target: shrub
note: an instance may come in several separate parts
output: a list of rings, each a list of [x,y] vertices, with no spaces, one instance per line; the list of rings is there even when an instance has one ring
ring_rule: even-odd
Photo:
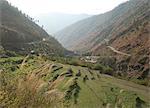
[[[77,100],[79,95],[80,89],[81,89],[77,82],[77,80],[74,80],[70,86],[69,87],[67,91],[66,92],[65,97],[65,101],[69,101],[72,97],[74,101],[74,104],[77,104]]]
[[[114,73],[113,74],[113,69],[109,67],[105,67],[103,71],[104,74],[113,75]]]
[[[93,67],[94,70],[98,70],[103,71],[104,66],[103,66],[100,64],[95,64]]]

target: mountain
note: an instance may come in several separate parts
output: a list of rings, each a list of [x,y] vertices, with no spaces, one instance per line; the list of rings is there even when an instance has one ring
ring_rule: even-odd
[[[57,33],[56,34],[56,38],[67,48],[71,50],[78,51],[85,51],[90,50],[94,47],[100,44],[105,39],[109,39],[120,34],[131,27],[137,21],[142,19],[139,19],[145,17],[147,18],[149,10],[149,1],[147,0],[131,0],[124,3],[113,9],[113,10],[103,14],[97,15],[91,17],[80,21],[69,26],[62,30]]]
[[[149,17],[150,19],[150,1],[148,0],[131,0],[129,1],[124,3],[115,8],[111,11],[100,15],[94,16],[78,22],[69,26],[63,30],[57,33],[57,39],[67,48],[71,50],[80,52],[81,53],[86,53],[86,55],[95,55],[99,57],[99,60],[98,60],[101,64],[108,65],[114,69],[116,73],[125,78],[127,76],[130,80],[130,78],[141,79],[149,78],[150,77],[149,73],[150,69],[149,65],[150,51],[150,40],[149,36],[150,32],[149,30],[150,26]]]
[[[58,41],[51,36],[49,36],[43,28],[34,23],[32,18],[31,18],[27,15],[24,14],[15,7],[11,6],[8,2],[4,0],[0,0],[0,43],[1,49],[13,51],[24,54],[31,52],[36,52],[40,53],[49,54],[53,53],[62,54],[65,49],[64,49]]]
[[[108,41],[100,44],[101,40],[104,38],[100,36],[102,33],[98,36],[94,44],[96,45],[91,49],[92,55],[96,55],[103,56],[111,58],[110,60],[109,58],[109,62],[113,60],[111,59],[114,57],[116,61],[113,65],[114,69],[118,75],[119,74],[125,77],[126,75],[129,79],[133,78],[132,79],[146,80],[146,78],[150,79],[150,73],[149,75],[150,68],[149,64],[150,52],[150,37],[149,39],[150,29],[149,31],[150,25],[149,19],[150,17],[150,10],[149,5],[150,7],[150,1],[146,0],[132,0],[128,2],[133,7],[135,8],[131,10],[124,14],[121,18],[117,20],[117,22],[111,25],[112,29],[108,28],[112,31],[108,34],[111,37],[107,37],[107,35],[102,35],[102,36],[106,36],[104,40],[108,39]],[[103,61],[104,59],[100,60]],[[95,44],[97,43],[99,43],[99,44]],[[132,14],[129,13],[131,12]],[[107,31],[106,29],[105,32]]]
[[[39,20],[39,23],[37,24],[43,25],[46,30],[49,34],[53,34],[70,25],[80,20],[84,19],[88,17],[90,17],[90,15],[84,14],[72,14],[56,13],[47,13],[49,14],[44,14],[36,15],[35,18]]]
[[[90,23],[91,27],[87,30],[85,24],[83,29],[81,24],[77,30],[81,30],[89,31],[93,28],[100,32],[91,36],[87,33],[86,35],[91,37],[83,38],[86,41],[76,40],[80,37],[72,38],[65,43],[73,44],[77,42],[75,49],[78,48],[78,51],[82,51],[86,56],[58,56],[58,54],[63,54],[67,51],[61,46],[57,40],[47,34],[43,29],[33,22],[33,18],[21,13],[18,9],[13,7],[7,2],[3,0],[0,0],[0,54],[4,51],[8,54],[13,54],[10,56],[0,58],[0,108],[150,108],[150,102],[149,104],[150,97],[148,94],[150,90],[149,75],[150,68],[149,65],[150,52],[149,26],[150,28],[149,19],[149,0],[132,0],[118,7],[108,14],[108,16],[114,15],[109,21],[106,16],[103,20],[107,20],[104,24],[100,21]],[[39,54],[28,54],[35,52],[45,54],[45,56]],[[93,20],[93,17],[85,20],[89,23],[89,19]],[[128,12],[125,11],[127,7],[130,7]],[[83,34],[83,33],[76,31],[76,34]],[[54,56],[46,56],[48,54],[54,54]],[[97,23],[101,22],[102,26]],[[97,20],[98,15],[94,20]],[[11,51],[17,52],[15,54]],[[73,36],[79,36],[74,34]],[[71,40],[74,43],[70,43]],[[85,47],[83,43],[86,43]],[[17,54],[22,53],[23,55]]]

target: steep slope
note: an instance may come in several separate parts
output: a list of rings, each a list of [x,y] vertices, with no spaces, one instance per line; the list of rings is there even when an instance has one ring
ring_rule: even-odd
[[[92,54],[95,55],[103,56],[108,57],[114,57],[115,55],[116,61],[114,69],[117,71],[115,72],[127,72],[127,76],[130,78],[132,78],[143,79],[150,78],[149,72],[150,70],[149,59],[150,61],[150,40],[149,33],[150,35],[149,27],[150,29],[150,24],[148,21],[149,17],[147,16],[143,16],[145,17],[140,18],[140,20],[136,21],[135,24],[133,24],[131,28],[129,28],[124,32],[120,35],[118,35],[113,38],[106,44],[102,44],[92,49]]]
[[[36,15],[35,18],[39,20],[39,24],[42,25],[44,25],[44,27],[49,34],[53,34],[70,25],[80,20],[84,19],[88,17],[90,17],[90,15],[82,14],[71,14],[55,13],[47,13],[49,14]]]
[[[64,49],[63,48],[58,42],[57,40],[47,34],[43,29],[43,28],[34,23],[30,17],[24,14],[16,8],[10,5],[7,1],[3,0],[0,0],[0,23],[0,44],[5,50],[9,50],[14,51],[21,53],[28,53],[32,50],[33,50],[39,53],[44,53],[48,54],[53,53],[58,53],[62,54]]]
[[[120,34],[133,25],[136,21],[137,20],[143,17],[147,17],[149,10],[149,0],[131,0],[129,1],[124,3],[120,5],[111,11],[103,14],[94,16],[78,22],[68,27],[61,31],[56,34],[56,38],[67,48],[76,51],[85,51],[90,50],[94,47],[100,44],[105,40],[103,39],[109,39],[115,36]]]
[[[129,78],[135,78],[135,80],[140,79],[148,80],[149,77],[150,79],[150,73],[149,75],[150,67],[149,63],[150,57],[150,39],[149,34],[150,36],[150,29],[149,31],[150,25],[150,6],[150,1],[148,0],[131,0],[127,2],[123,4],[122,4],[113,10],[109,12],[102,15],[95,16],[79,22],[69,27],[57,34],[59,38],[64,37],[64,40],[62,40],[63,45],[67,48],[75,51],[79,51],[83,53],[88,51],[88,54],[96,55],[99,56],[99,62],[105,65],[108,65],[113,68],[117,75]]]
[[[116,73],[126,74],[128,78],[142,79],[146,80],[144,79],[150,78],[149,72],[150,70],[149,59],[150,61],[150,39],[149,34],[150,36],[150,29],[149,31],[150,25],[149,18],[150,13],[150,9],[149,7],[150,1],[142,0],[141,1],[141,2],[137,1],[139,0],[135,0],[133,1],[134,5],[137,2],[135,10],[133,10],[133,14],[128,17],[128,18],[123,20],[123,21],[118,20],[115,27],[113,24],[113,30],[110,35],[112,35],[111,36],[108,41],[102,44],[96,45],[91,50],[93,55],[96,55],[110,57],[115,56],[116,60],[115,66],[114,68],[116,71]],[[130,14],[125,14],[125,16],[129,15]],[[137,5],[139,2],[140,3],[141,4]],[[97,42],[100,42],[98,39]],[[99,38],[100,40],[100,36],[99,34]]]

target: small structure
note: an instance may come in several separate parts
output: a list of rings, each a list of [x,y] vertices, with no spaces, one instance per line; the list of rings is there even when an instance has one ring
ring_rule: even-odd
[[[47,40],[44,38],[41,40],[45,42]]]
[[[81,57],[80,60],[91,63],[97,63],[97,59],[100,57],[97,56],[83,56],[85,57]]]
[[[31,54],[35,54],[35,51],[33,50],[30,51]]]

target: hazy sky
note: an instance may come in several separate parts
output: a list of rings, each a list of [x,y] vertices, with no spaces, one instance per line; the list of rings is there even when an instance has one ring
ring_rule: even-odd
[[[21,10],[27,14],[29,14],[31,16],[36,16],[34,15],[40,14],[52,12],[66,13],[77,14],[96,14],[103,13],[112,9],[121,3],[126,1],[128,0],[7,0],[10,2],[15,6],[16,6]]]

